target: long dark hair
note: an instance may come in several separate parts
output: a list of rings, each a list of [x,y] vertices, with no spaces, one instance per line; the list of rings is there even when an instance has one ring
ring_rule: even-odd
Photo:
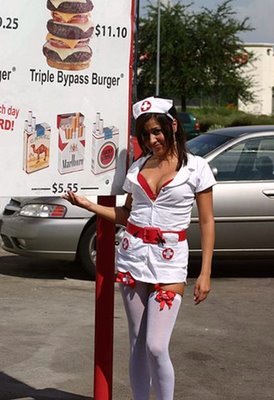
[[[149,119],[154,118],[159,124],[163,133],[165,138],[166,148],[166,154],[178,154],[178,159],[177,170],[179,170],[182,165],[186,165],[188,160],[186,146],[186,135],[177,116],[177,112],[174,106],[169,110],[169,114],[177,121],[177,130],[174,136],[172,123],[172,119],[165,114],[159,113],[146,113],[137,118],[136,122],[135,133],[139,145],[142,151],[142,155],[144,156],[150,153],[150,150],[147,148],[144,133],[144,126]]]

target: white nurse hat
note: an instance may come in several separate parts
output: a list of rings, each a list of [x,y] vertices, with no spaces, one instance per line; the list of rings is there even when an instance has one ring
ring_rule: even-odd
[[[152,96],[138,102],[133,105],[133,115],[136,120],[140,115],[147,113],[157,113],[166,114],[169,118],[174,119],[170,113],[169,115],[169,110],[172,108],[173,104],[173,100],[154,97]]]

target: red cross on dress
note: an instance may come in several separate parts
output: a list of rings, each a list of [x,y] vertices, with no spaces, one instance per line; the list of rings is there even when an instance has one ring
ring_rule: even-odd
[[[165,248],[167,249],[163,250],[162,254],[164,259],[168,260],[172,259],[172,258],[174,254],[174,250],[171,248]]]

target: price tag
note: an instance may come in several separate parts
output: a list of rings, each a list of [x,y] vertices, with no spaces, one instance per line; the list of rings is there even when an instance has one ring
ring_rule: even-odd
[[[95,34],[97,37],[102,36],[102,37],[115,38],[123,38],[123,39],[127,38],[128,34],[128,31],[126,27],[116,27],[103,25],[97,24],[95,28]]]
[[[19,19],[16,17],[4,17],[0,16],[0,29],[14,30],[18,29],[19,25]]]
[[[75,193],[78,192],[79,186],[78,188],[78,183],[60,183],[54,182],[52,185],[52,193],[55,194],[63,194],[68,192],[71,191]]]

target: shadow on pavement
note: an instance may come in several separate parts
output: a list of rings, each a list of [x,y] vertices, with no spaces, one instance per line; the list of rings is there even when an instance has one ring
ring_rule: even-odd
[[[26,398],[36,400],[93,400],[93,397],[89,397],[67,392],[53,388],[36,389],[0,371],[0,376],[1,400],[18,400]]]
[[[11,276],[34,279],[50,279],[55,280],[65,279],[92,280],[78,262],[67,262],[55,260],[47,260],[39,258],[30,258],[17,255],[13,255],[6,253],[0,253],[0,274]],[[213,260],[212,274],[212,278],[232,278],[237,277],[250,278],[255,277],[259,278],[274,277],[274,264],[273,259],[257,258],[250,258],[218,258]],[[189,278],[197,278],[200,268],[200,259],[191,257],[189,264]]]
[[[47,260],[39,258],[32,258],[15,255],[11,255],[6,253],[0,253],[0,274],[34,279],[67,279],[65,278],[84,280],[90,280],[89,275],[84,270],[79,263],[54,260]]]
[[[241,258],[217,258],[213,260],[212,271],[212,278],[267,278],[265,277],[274,278],[274,264],[273,259],[269,258],[251,258],[243,257]],[[201,263],[200,259],[191,258],[189,265],[189,277],[194,278],[198,276]]]

